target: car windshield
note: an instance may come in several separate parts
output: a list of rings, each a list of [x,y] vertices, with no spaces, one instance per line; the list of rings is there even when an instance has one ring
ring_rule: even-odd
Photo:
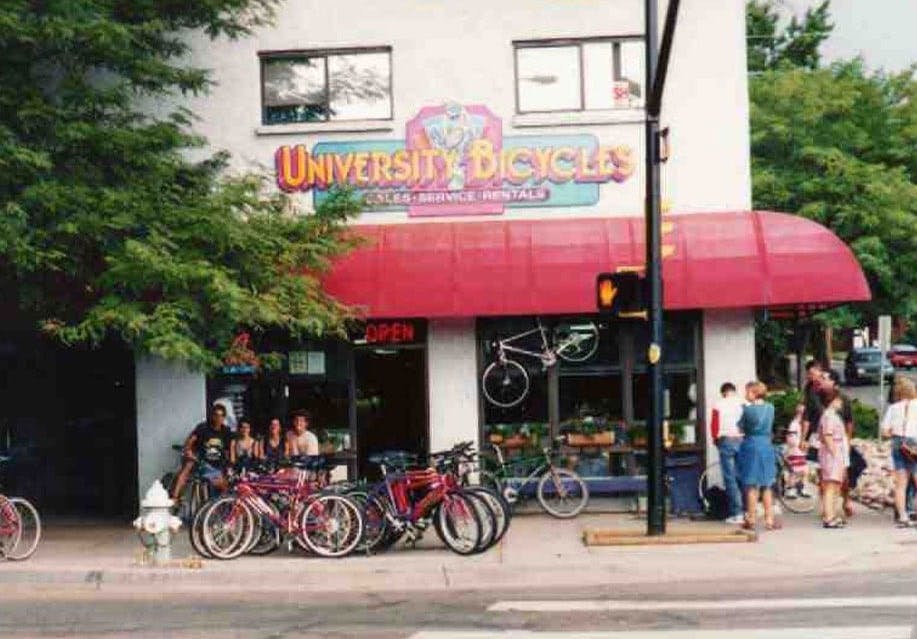
[[[913,353],[917,352],[917,347],[910,345],[906,345],[903,344],[899,345],[895,345],[892,347],[892,351],[898,353]]]
[[[856,353],[854,356],[855,361],[860,362],[878,363],[880,356],[878,351],[869,351],[865,352]]]

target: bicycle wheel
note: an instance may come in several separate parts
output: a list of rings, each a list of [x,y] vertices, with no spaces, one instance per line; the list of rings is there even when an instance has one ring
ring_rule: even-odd
[[[9,553],[15,549],[19,542],[22,532],[21,518],[15,505],[10,499],[4,496],[0,495],[0,560],[5,559]]]
[[[191,488],[190,492],[189,517],[193,520],[194,516],[201,507],[211,499],[211,486],[207,481],[200,479],[192,479],[190,483]]]
[[[782,506],[791,512],[797,514],[804,514],[813,512],[818,505],[820,487],[817,481],[817,472],[811,464],[807,464],[805,472],[797,475],[793,473],[786,467],[778,465],[777,480],[774,487],[774,491]]]
[[[361,542],[363,534],[363,524],[360,509],[353,501],[343,496],[330,494],[319,496],[308,504],[301,515],[300,536],[310,551],[322,557],[341,557],[353,551]]]
[[[701,475],[698,481],[698,496],[702,504],[705,513],[711,513],[712,509],[712,505],[709,498],[709,492],[711,485],[709,478],[713,468],[719,469],[719,463],[714,463],[707,466],[707,467]]]
[[[188,527],[189,539],[192,547],[195,552],[201,556],[207,558],[214,558],[203,541],[203,524],[204,518],[212,503],[206,503],[197,512]]]
[[[279,528],[266,516],[260,513],[254,516],[254,525],[255,529],[252,539],[251,547],[247,551],[247,553],[255,556],[265,556],[279,549],[281,542],[281,536]]]
[[[556,326],[553,332],[553,341],[558,357],[568,362],[576,363],[586,361],[596,353],[599,343],[599,334],[597,326],[593,322],[575,323],[568,323],[564,322]]]
[[[251,537],[254,533],[253,517],[250,509],[241,502],[234,496],[225,496],[214,501],[204,516],[202,527],[202,539],[207,551],[216,559],[234,559],[246,551],[251,545]]]
[[[496,528],[495,535],[490,545],[494,545],[501,540],[508,530],[512,515],[509,504],[500,494],[482,486],[467,487],[466,491],[477,495],[483,498],[488,505],[495,518]]]
[[[6,559],[15,561],[27,559],[36,551],[41,535],[42,530],[40,518],[37,510],[28,500],[18,497],[8,499],[17,511],[20,521],[20,532],[18,543],[6,553]]]
[[[389,526],[386,515],[386,507],[380,499],[363,491],[353,491],[345,494],[350,498],[361,508],[363,521],[363,537],[356,550],[360,552],[372,553],[381,547]]]
[[[482,390],[487,400],[498,407],[507,408],[517,405],[525,398],[529,390],[529,377],[524,367],[516,361],[508,359],[504,362],[494,361],[485,370],[482,377]]]
[[[475,553],[480,545],[482,526],[477,510],[466,495],[459,493],[452,493],[447,495],[438,506],[434,516],[435,529],[440,538],[450,550],[461,555],[470,555]]]
[[[493,545],[498,529],[496,514],[482,495],[471,491],[465,491],[463,492],[475,509],[481,522],[481,537],[475,552],[478,553],[483,552],[488,549]]]
[[[566,469],[556,468],[551,468],[539,479],[536,496],[543,509],[551,515],[558,518],[571,518],[577,516],[587,504],[589,497],[588,487],[582,479],[574,472]]]

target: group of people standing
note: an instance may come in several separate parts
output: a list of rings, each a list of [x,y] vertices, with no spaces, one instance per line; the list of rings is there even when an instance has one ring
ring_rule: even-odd
[[[825,370],[817,361],[807,363],[803,403],[797,406],[796,417],[788,427],[786,447],[779,454],[773,442],[775,410],[773,404],[766,401],[767,387],[758,381],[748,383],[742,398],[733,383],[727,382],[721,386],[721,398],[715,406],[711,422],[713,436],[717,444],[728,504],[727,523],[741,525],[747,529],[755,530],[759,499],[763,504],[766,530],[774,530],[782,527],[775,516],[772,488],[777,478],[777,454],[783,455],[788,469],[806,472],[806,459],[819,462],[823,527],[831,529],[843,528],[854,512],[850,491],[866,462],[850,444],[854,426],[852,408],[849,400],[839,390],[839,377],[834,370]],[[800,493],[788,497],[806,497],[802,481],[789,483],[788,491],[796,490]],[[839,512],[836,504],[842,499],[843,504]]]
[[[179,498],[195,465],[200,463],[200,472],[213,484],[219,488],[225,484],[225,473],[228,468],[243,467],[256,460],[274,464],[289,458],[319,455],[319,443],[316,435],[309,430],[310,414],[306,411],[293,412],[291,426],[285,433],[280,418],[275,417],[270,420],[263,436],[257,438],[249,420],[240,419],[236,433],[232,432],[226,422],[226,408],[220,404],[213,404],[208,421],[197,424],[186,440],[183,449],[183,463],[172,487],[172,499]]]
[[[766,401],[767,387],[761,381],[746,383],[744,397],[740,396],[734,384],[728,381],[721,386],[721,398],[714,408],[711,424],[713,436],[718,447],[723,478],[727,495],[728,511],[727,523],[742,525],[745,529],[755,530],[759,498],[764,504],[765,528],[772,531],[781,527],[775,516],[771,486],[776,480],[776,459],[772,439],[774,419],[774,405]],[[743,500],[745,505],[743,516]]]

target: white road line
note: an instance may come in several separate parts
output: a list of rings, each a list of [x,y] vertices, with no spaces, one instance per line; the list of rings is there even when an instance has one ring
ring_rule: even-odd
[[[783,599],[707,600],[646,601],[628,600],[539,600],[499,601],[489,607],[488,612],[559,612],[568,611],[601,612],[605,611],[624,612],[631,611],[712,610],[761,609],[765,610],[788,609],[884,608],[912,608],[917,610],[917,596],[887,596],[881,597],[831,598],[791,598]]]
[[[566,632],[546,631],[454,630],[422,631],[411,635],[409,639],[912,639],[912,628],[905,626],[882,626],[874,627],[783,628],[775,629],[733,629],[723,630],[701,629],[679,630],[613,631],[572,631]]]

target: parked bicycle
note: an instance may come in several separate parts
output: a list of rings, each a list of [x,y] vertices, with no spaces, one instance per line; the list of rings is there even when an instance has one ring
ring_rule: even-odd
[[[534,493],[541,507],[549,514],[558,518],[574,518],[587,506],[589,498],[588,486],[578,474],[571,470],[559,467],[554,462],[558,445],[564,441],[563,436],[552,440],[552,446],[543,448],[540,455],[526,458],[517,458],[512,460],[512,465],[507,463],[499,446],[491,444],[494,456],[492,470],[481,470],[481,484],[492,488],[504,496],[509,504],[514,505],[529,495],[530,486],[534,485]],[[527,475],[521,477],[513,470],[518,467],[531,468]]]
[[[323,458],[305,458],[293,461],[291,469],[263,473],[247,472],[235,478],[230,492],[209,502],[198,511],[190,530],[192,544],[200,554],[220,559],[233,559],[245,553],[266,554],[279,548],[284,537],[312,553],[325,557],[339,557],[351,553],[364,535],[361,508],[346,496],[325,490],[320,478],[327,476]]]
[[[186,525],[193,521],[195,516],[202,506],[218,493],[211,480],[207,477],[204,464],[198,460],[195,464],[194,469],[187,482],[178,501],[178,507],[175,513]],[[174,444],[170,447],[179,454],[179,462],[177,470],[165,473],[160,479],[161,483],[171,495],[173,491],[174,484],[184,458],[184,446],[180,444]]]
[[[788,465],[782,454],[776,454],[777,462],[776,480],[773,489],[773,493],[783,507],[790,512],[797,514],[804,514],[813,512],[818,506],[820,490],[818,463],[808,461],[805,471],[798,473],[793,471]],[[698,484],[698,496],[706,513],[714,510],[710,495],[710,489],[713,485],[709,477],[721,474],[719,461],[707,466],[700,478]]]
[[[483,552],[497,542],[500,526],[497,517],[480,494],[462,487],[456,478],[420,463],[416,456],[394,451],[370,456],[370,461],[379,466],[384,479],[367,490],[365,519],[369,522],[369,533],[375,541],[370,550],[382,550],[405,538],[415,544],[431,525],[445,545],[456,554],[467,555]],[[373,525],[379,526],[382,530],[374,530]]]
[[[10,497],[0,494],[0,560],[24,560],[32,556],[37,549],[41,536],[42,529],[40,517],[36,508],[27,500],[21,497]],[[11,459],[4,456],[0,456],[0,467]]]
[[[527,396],[530,386],[529,374],[525,366],[510,356],[522,356],[538,360],[543,371],[555,365],[559,359],[571,362],[583,362],[593,356],[598,349],[599,335],[597,326],[593,322],[560,323],[555,326],[549,342],[548,333],[540,319],[536,319],[536,328],[498,340],[493,344],[495,351],[495,360],[486,367],[482,376],[482,389],[486,400],[499,407],[507,408],[517,405]],[[540,350],[531,350],[521,346],[525,340],[531,341],[536,335]]]

